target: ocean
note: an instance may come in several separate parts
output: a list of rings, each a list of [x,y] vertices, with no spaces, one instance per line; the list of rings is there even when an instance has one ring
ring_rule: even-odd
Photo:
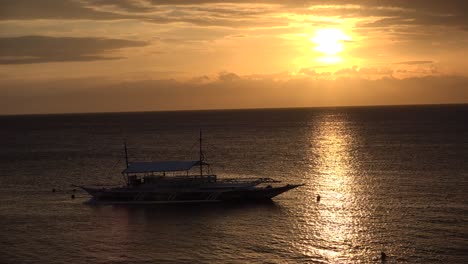
[[[10,116],[0,116],[0,263],[380,263],[380,252],[387,254],[386,263],[468,263],[468,105],[424,106],[358,107],[160,112]],[[200,128],[203,132],[205,157],[218,177],[271,177],[287,183],[302,183],[306,185],[275,197],[271,203],[233,204],[214,203],[208,204],[134,206],[98,206],[85,203],[90,197],[78,189],[71,200],[72,185],[107,184],[120,184],[124,183],[121,172],[124,167],[123,141],[127,140],[129,161],[169,160],[189,160],[198,158],[198,135]]]

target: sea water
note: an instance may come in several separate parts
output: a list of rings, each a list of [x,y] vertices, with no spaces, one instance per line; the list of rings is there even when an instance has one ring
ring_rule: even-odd
[[[380,253],[385,251],[387,263],[467,263],[468,257],[468,105],[446,106],[411,106],[207,111],[11,116],[0,117],[0,263],[365,263],[380,262]],[[123,142],[127,142],[130,161],[180,160],[198,160],[198,137],[200,128],[203,132],[203,148],[206,160],[218,177],[271,177],[287,183],[302,183],[306,185],[278,196],[270,203],[240,204],[203,204],[135,206],[100,206],[85,204],[89,196],[71,185],[101,184],[106,185],[124,184],[121,172],[125,165]]]

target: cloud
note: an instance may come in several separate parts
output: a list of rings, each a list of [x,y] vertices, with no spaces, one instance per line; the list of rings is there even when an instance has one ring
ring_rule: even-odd
[[[218,76],[218,78],[220,81],[227,82],[231,82],[236,81],[241,79],[237,74],[229,72],[220,72]]]
[[[275,80],[271,78],[248,79],[238,76],[235,82],[220,80],[206,82],[209,78],[202,76],[203,81],[185,82],[163,79],[113,83],[98,83],[99,80],[71,79],[73,80],[7,82],[0,79],[0,114],[68,112],[144,111],[162,110],[199,109],[254,108],[353,105],[423,104],[446,103],[468,103],[468,94],[466,90],[468,78],[457,76],[437,76],[404,79],[384,78],[376,80],[357,78],[339,78],[335,80],[323,80],[311,78],[304,78],[285,80]]]
[[[463,0],[455,0],[448,2],[434,0],[432,1],[415,0],[411,1],[397,0],[398,1],[385,0],[377,2],[380,6],[393,7],[394,9],[394,13],[390,13],[379,17],[375,20],[358,23],[358,27],[371,28],[386,28],[396,26],[436,26],[455,27],[459,29],[462,29],[468,26],[468,18],[466,14],[468,11],[468,2]],[[376,4],[377,0],[373,3]]]
[[[201,75],[203,76],[197,76],[192,78],[187,82],[195,84],[200,84],[207,83],[212,81],[210,77],[206,75]]]
[[[43,0],[39,1],[33,0],[0,0],[0,20],[20,20],[43,19],[81,19],[104,20],[129,18],[129,16],[110,12],[104,12],[88,7],[77,1],[69,0]]]
[[[154,10],[153,6],[148,4],[148,2],[135,0],[90,0],[86,1],[86,3],[91,6],[107,6],[116,8],[120,10],[124,10],[128,12],[147,12],[154,11]]]
[[[365,77],[370,79],[374,79],[377,78],[379,79],[383,77],[381,76],[386,76],[391,77],[393,73],[393,70],[389,68],[367,67],[364,67],[352,66],[354,67],[340,69],[334,72],[335,77],[336,76],[340,76]]]
[[[367,68],[365,67],[359,69],[359,74],[362,75],[386,75],[391,76],[393,72],[393,70],[388,68],[379,68],[371,67]]]
[[[298,73],[308,75],[314,76],[319,74],[315,71],[315,69],[314,68],[301,68]]]
[[[334,75],[352,75],[357,74],[359,73],[358,68],[358,66],[354,66],[350,68],[345,68],[337,70],[338,71],[335,71]]]
[[[154,23],[188,23],[203,26],[246,27],[255,26],[259,27],[286,26],[292,22],[309,22],[310,16],[317,16],[351,18],[372,18],[372,21],[363,21],[357,25],[364,28],[382,28],[401,25],[419,25],[424,26],[431,25],[452,26],[462,29],[468,28],[468,1],[462,0],[452,0],[448,3],[444,1],[434,0],[382,0],[378,1],[356,0],[352,1],[338,0],[295,0],[291,1],[271,0],[257,1],[253,4],[246,0],[232,0],[228,1],[216,0],[82,0],[0,0],[0,20],[62,19],[118,20],[123,19],[132,19]],[[302,18],[294,18],[283,14],[301,14]]]
[[[116,38],[146,40],[152,41],[154,45],[137,52],[127,52],[129,65],[120,67],[123,72],[141,66],[189,72],[193,74],[215,73],[223,69],[253,73],[289,71],[314,65],[317,54],[309,40],[316,29],[323,27],[334,27],[344,29],[354,40],[344,42],[343,63],[343,67],[356,62],[361,64],[376,65],[399,63],[403,65],[390,65],[394,68],[403,68],[406,60],[415,60],[405,65],[423,65],[422,61],[428,59],[448,65],[442,70],[449,73],[460,73],[466,69],[466,64],[460,55],[467,44],[467,35],[457,29],[461,26],[468,29],[466,9],[468,1],[454,0],[449,2],[410,0],[381,0],[377,1],[359,0],[294,0],[290,1],[270,0],[251,1],[243,0],[166,0],[160,1],[137,0],[0,0],[0,36],[8,37],[25,35],[64,36],[75,37],[100,36],[112,39]],[[27,48],[35,51],[12,52],[0,51],[0,64],[31,63],[61,61],[86,61],[119,59],[124,55],[115,53],[119,48],[99,48],[89,51],[81,51],[81,46],[76,45],[77,52],[70,51],[65,57],[47,47],[40,53],[36,47]],[[10,75],[22,76],[24,72],[14,71],[20,67],[9,67]],[[313,76],[314,72],[303,68],[301,74]],[[35,74],[34,65],[25,70]],[[456,28],[446,28],[425,25],[436,25]],[[355,73],[338,72],[337,75]],[[95,71],[104,71],[104,67]]]
[[[134,47],[140,47],[148,44],[145,42],[119,39],[91,38],[57,37],[35,36],[21,36],[23,37],[0,38],[0,64],[25,64],[51,62],[82,61],[108,60],[117,59],[121,59],[122,57],[111,56],[107,53],[123,48]]]
[[[407,61],[395,63],[393,64],[398,65],[416,65],[427,64],[431,64],[435,62],[431,61],[427,61],[423,60],[421,61]]]
[[[169,1],[165,2],[153,1],[118,0],[114,1],[106,0],[91,0],[85,1],[63,0],[46,0],[42,1],[30,0],[0,0],[0,20],[33,20],[37,19],[68,20],[115,20],[130,19],[159,24],[176,23],[187,23],[202,26],[219,26],[236,28],[241,27],[258,26],[262,27],[279,26],[288,26],[286,19],[275,19],[263,17],[262,15],[280,11],[276,9],[270,9],[265,5],[261,8],[254,8],[248,3],[239,4],[233,3],[224,3],[221,1],[206,1],[215,5],[203,5],[204,1]]]

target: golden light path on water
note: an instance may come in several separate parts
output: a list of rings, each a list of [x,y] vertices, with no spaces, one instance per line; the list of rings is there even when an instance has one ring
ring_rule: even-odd
[[[334,263],[353,260],[353,255],[360,254],[367,254],[368,248],[361,242],[367,239],[362,236],[370,236],[368,224],[362,222],[362,216],[367,214],[357,200],[363,201],[358,197],[363,185],[360,181],[357,162],[353,155],[353,142],[357,139],[355,133],[348,126],[346,119],[341,116],[331,115],[324,115],[321,120],[311,127],[309,138],[310,142],[309,157],[310,170],[307,178],[306,195],[309,199],[303,209],[300,217],[299,230],[301,230],[300,240],[293,245],[305,256],[314,258],[320,255],[320,260]],[[315,201],[317,193],[321,198],[320,202]]]

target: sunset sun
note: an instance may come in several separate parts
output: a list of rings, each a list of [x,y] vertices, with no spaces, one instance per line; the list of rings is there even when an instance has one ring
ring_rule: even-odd
[[[336,55],[344,50],[344,43],[352,39],[340,29],[321,29],[316,31],[315,36],[309,39],[315,44],[314,50],[322,53],[325,55]]]

